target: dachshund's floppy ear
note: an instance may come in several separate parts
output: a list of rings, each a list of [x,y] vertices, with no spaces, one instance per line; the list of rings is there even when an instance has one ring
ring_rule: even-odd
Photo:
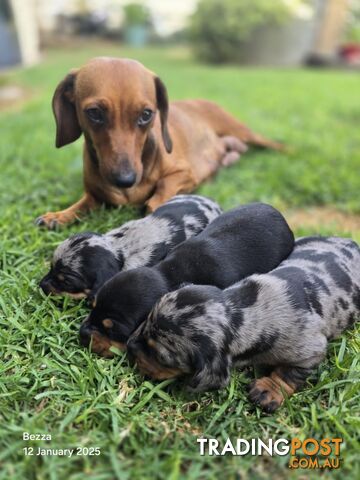
[[[53,112],[56,120],[56,147],[59,148],[73,142],[79,138],[82,132],[78,121],[75,104],[74,91],[74,85],[77,71],[73,70],[60,82],[55,91],[52,101]]]
[[[88,272],[95,280],[95,281],[91,290],[87,297],[90,302],[94,299],[97,293],[104,284],[110,279],[122,270],[124,263],[123,259],[118,260],[112,253],[99,247],[91,247],[94,248],[98,248],[99,252],[98,251],[97,257],[91,255],[87,256],[87,268]]]
[[[171,138],[169,134],[167,122],[168,118],[168,114],[169,106],[168,97],[166,88],[164,84],[159,77],[155,77],[155,84],[156,92],[157,106],[160,112],[161,128],[162,136],[165,147],[167,152],[171,154],[172,148],[172,142]]]
[[[198,392],[223,388],[229,383],[230,377],[230,356],[225,354],[221,357],[216,357],[209,361],[204,359],[201,354],[197,354],[195,364],[195,373],[188,383],[187,388],[189,391]]]

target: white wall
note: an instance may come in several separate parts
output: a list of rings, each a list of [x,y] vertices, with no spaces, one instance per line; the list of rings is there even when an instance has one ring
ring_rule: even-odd
[[[37,4],[38,14],[42,29],[50,31],[55,27],[56,17],[59,14],[73,14],[79,11],[81,7],[86,5],[91,10],[104,10],[109,14],[111,23],[115,23],[121,21],[121,7],[129,3],[140,3],[149,7],[152,14],[157,32],[161,35],[167,35],[183,28],[186,24],[189,15],[195,10],[198,0],[35,0]]]
[[[38,24],[36,16],[36,7],[35,0],[29,0],[25,1],[19,0],[11,0],[10,2],[13,14],[20,51],[22,63],[25,65],[30,65],[38,62],[40,58],[39,43],[39,35]]]

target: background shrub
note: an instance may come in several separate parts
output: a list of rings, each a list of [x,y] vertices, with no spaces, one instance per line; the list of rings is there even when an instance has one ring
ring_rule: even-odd
[[[278,25],[289,19],[290,13],[283,0],[201,0],[196,11],[191,18],[189,36],[194,52],[199,59],[214,63],[219,63],[231,61],[235,62],[241,60],[241,52],[252,34],[258,29],[267,25]]]

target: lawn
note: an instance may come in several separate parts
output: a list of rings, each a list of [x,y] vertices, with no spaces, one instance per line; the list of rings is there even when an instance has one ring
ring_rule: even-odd
[[[216,457],[200,456],[196,438],[202,435],[220,440],[228,438],[343,438],[341,469],[326,474],[334,478],[359,478],[359,348],[359,329],[348,332],[329,346],[327,358],[319,369],[319,382],[292,397],[276,414],[269,416],[250,406],[245,390],[253,371],[234,372],[230,386],[222,391],[200,395],[187,394],[176,384],[145,381],[131,368],[124,353],[111,360],[99,358],[78,345],[78,328],[87,311],[85,303],[47,298],[39,291],[38,283],[56,246],[71,233],[82,230],[105,231],[140,215],[134,208],[103,210],[66,229],[51,232],[38,229],[32,221],[41,213],[66,207],[79,198],[82,192],[81,140],[59,151],[54,148],[54,124],[50,104],[54,88],[69,69],[96,55],[134,56],[159,74],[166,84],[171,99],[202,97],[216,101],[256,130],[291,146],[288,154],[252,150],[236,164],[200,188],[199,192],[213,197],[226,209],[245,202],[259,200],[269,202],[286,213],[297,235],[318,233],[351,236],[360,242],[360,136],[359,132],[360,108],[354,97],[358,94],[359,78],[355,73],[331,71],[242,69],[235,67],[211,67],[194,63],[185,50],[127,50],[108,45],[90,45],[70,50],[47,51],[43,63],[30,69],[13,71],[1,80],[25,88],[27,100],[0,113],[0,197],[0,263],[0,347],[1,351],[0,416],[0,479],[84,479],[132,479],[270,478],[316,478],[317,472],[288,470],[288,457]],[[100,447],[101,456],[46,457],[25,456],[23,448],[28,446],[54,448]],[[52,434],[52,442],[23,442],[22,432]]]

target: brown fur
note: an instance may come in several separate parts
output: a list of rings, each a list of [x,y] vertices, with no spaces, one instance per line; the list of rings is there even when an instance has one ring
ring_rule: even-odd
[[[67,296],[74,299],[78,300],[79,299],[83,299],[87,298],[87,297],[90,292],[91,291],[87,289],[83,292],[74,293],[68,292],[64,292],[57,290],[52,286],[50,286],[49,289],[50,290],[49,293],[51,295],[58,295]]]
[[[126,351],[126,345],[119,342],[113,341],[107,337],[98,332],[94,331],[92,335],[91,351],[100,355],[106,358],[110,358],[114,357],[114,353],[110,351],[110,347],[115,347],[122,351]]]
[[[63,211],[47,213],[38,219],[38,224],[51,227],[72,222],[82,214],[96,208],[103,203],[116,206],[125,204],[146,205],[149,211],[154,210],[176,194],[193,190],[222,166],[232,164],[246,149],[246,143],[280,150],[281,146],[254,133],[214,103],[203,100],[176,101],[168,104],[166,87],[157,76],[134,60],[107,58],[95,58],[79,69],[71,71],[58,86],[53,97],[53,108],[57,126],[56,146],[61,147],[75,141],[83,132],[85,139],[83,156],[85,195],[75,204]],[[118,188],[111,179],[114,174],[130,170],[136,173],[135,183],[127,188]],[[107,112],[107,123],[101,126],[91,124],[84,110],[96,107],[100,107]],[[158,112],[147,126],[138,127],[137,120],[145,107]]]
[[[153,358],[148,357],[143,354],[139,354],[136,358],[136,364],[141,374],[148,376],[153,379],[162,380],[178,377],[178,376],[183,374],[182,370],[175,368],[169,368],[164,366],[159,363]]]
[[[297,390],[296,385],[285,382],[283,378],[281,378],[281,370],[278,371],[274,370],[269,377],[263,377],[254,381],[250,388],[250,397],[266,411],[270,413],[274,411],[281,406],[284,401],[286,396],[289,397]]]

